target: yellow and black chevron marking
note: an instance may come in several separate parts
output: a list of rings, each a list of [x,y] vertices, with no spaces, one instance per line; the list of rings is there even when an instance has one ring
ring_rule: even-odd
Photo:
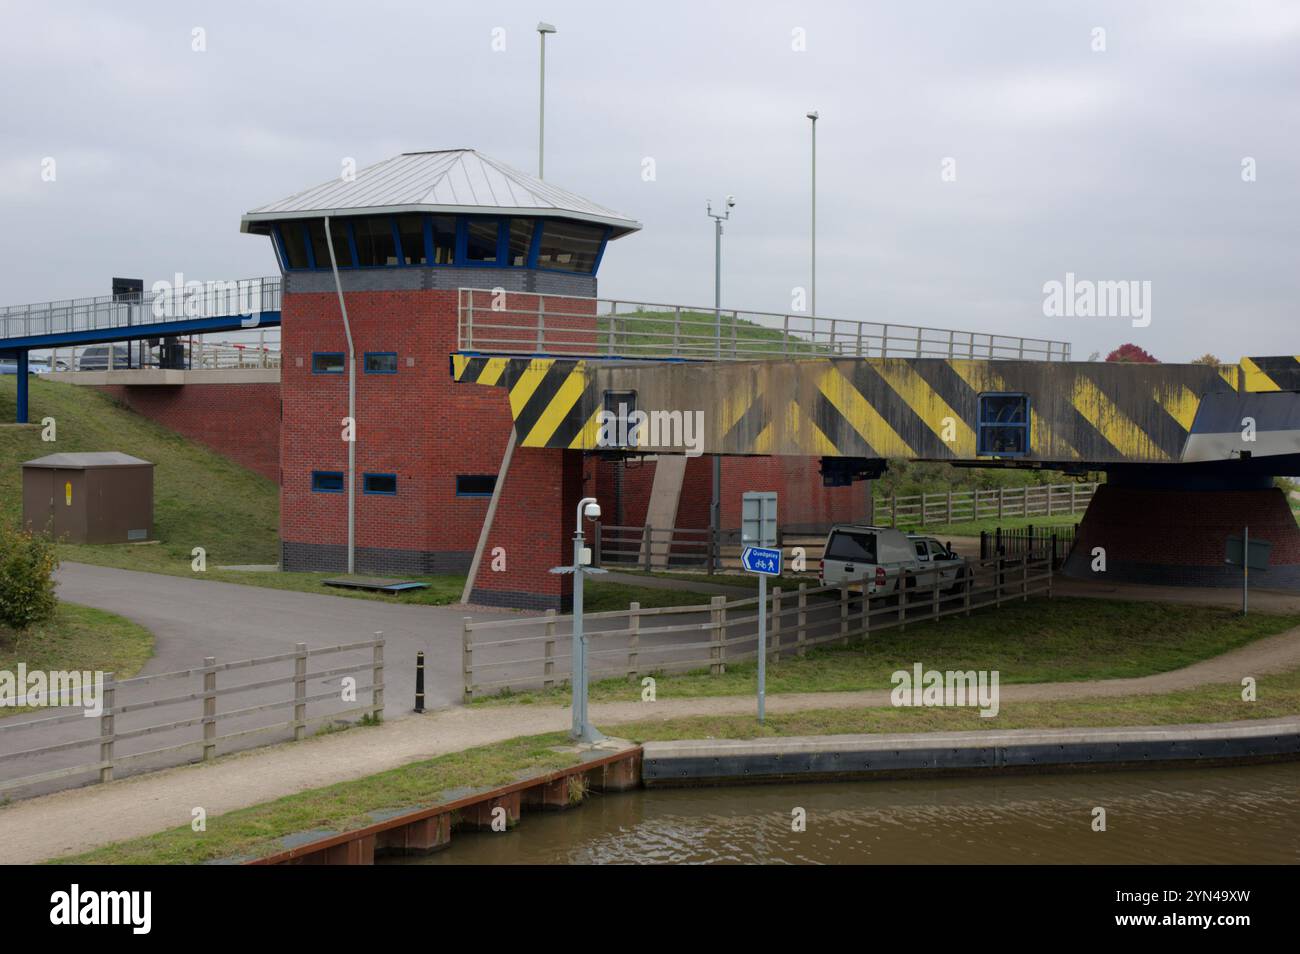
[[[820,359],[716,363],[614,362],[548,358],[501,358],[452,355],[455,380],[506,387],[522,446],[597,450],[597,417],[606,390],[635,390],[639,410],[703,410],[706,417],[704,453],[811,456],[896,457],[937,460],[974,460],[978,458],[978,419],[981,393],[1026,393],[1030,399],[1030,460],[1103,462],[1118,461],[1179,461],[1204,394],[1232,389],[1237,374],[1206,366],[920,359]]]
[[[521,359],[452,354],[453,377],[457,382],[499,386],[507,389],[516,432],[522,446],[537,447],[586,448],[582,441],[589,419],[594,422],[595,407],[587,408],[591,401],[583,401],[587,380],[585,362],[581,360],[541,358]],[[596,446],[593,432],[590,445]]]
[[[1276,356],[1274,357],[1251,357],[1241,358],[1240,367],[1244,380],[1243,391],[1252,392],[1291,391],[1300,390],[1300,357],[1292,356]]]

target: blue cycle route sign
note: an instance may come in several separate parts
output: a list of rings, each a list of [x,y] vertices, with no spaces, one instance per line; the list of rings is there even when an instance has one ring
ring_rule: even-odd
[[[782,553],[781,549],[758,547],[746,547],[742,553],[742,564],[745,570],[749,572],[769,576],[777,576],[781,574],[782,564]]]

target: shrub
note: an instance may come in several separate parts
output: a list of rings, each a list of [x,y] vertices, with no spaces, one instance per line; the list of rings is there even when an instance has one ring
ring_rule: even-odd
[[[57,602],[52,574],[58,563],[54,546],[48,538],[21,531],[6,525],[0,525],[0,624],[20,632],[53,616]]]

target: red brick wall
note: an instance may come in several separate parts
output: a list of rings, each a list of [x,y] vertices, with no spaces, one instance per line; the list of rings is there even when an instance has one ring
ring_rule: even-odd
[[[246,384],[189,384],[177,386],[106,386],[98,388],[126,407],[272,480],[279,481],[280,447],[280,387],[272,383]]]
[[[356,466],[358,475],[369,472],[398,474],[397,497],[357,494],[357,547],[422,551],[473,551],[488,504],[487,497],[457,497],[455,475],[497,473],[511,424],[507,395],[502,389],[456,384],[450,376],[448,355],[456,348],[457,296],[455,291],[377,291],[347,293],[348,312],[358,361],[356,380]],[[296,294],[284,296],[282,338],[282,391],[285,423],[281,446],[283,476],[281,538],[295,543],[338,544],[346,543],[346,495],[311,492],[312,470],[347,470],[347,446],[340,436],[348,404],[347,375],[312,374],[312,352],[348,351],[336,295],[330,293]],[[366,351],[397,352],[397,374],[365,374],[361,362]]]

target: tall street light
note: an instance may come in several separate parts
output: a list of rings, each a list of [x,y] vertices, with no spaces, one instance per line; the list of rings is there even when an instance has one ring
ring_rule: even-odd
[[[711,199],[706,205],[707,214],[715,221],[715,354],[719,361],[721,357],[721,337],[720,304],[721,273],[720,269],[721,253],[721,239],[723,231],[723,221],[728,220],[736,201],[734,195],[728,195],[726,199],[726,212],[721,214],[712,212]],[[712,480],[712,496],[710,512],[710,523],[711,535],[709,568],[712,572],[720,554],[720,505],[721,483],[721,457],[715,453],[713,457]]]
[[[557,29],[554,25],[544,22],[539,22],[536,29],[539,34],[540,46],[539,120],[539,136],[538,179],[544,178],[544,116],[545,94],[545,61],[546,35],[556,33]]]
[[[591,574],[604,574],[605,570],[591,565],[591,550],[584,545],[583,519],[598,520],[602,513],[595,498],[586,497],[578,502],[573,547],[573,565],[551,568],[550,573],[573,574],[573,600],[571,666],[572,714],[571,740],[582,743],[595,743],[605,738],[590,722],[588,704],[589,663],[587,654],[588,644],[584,629],[583,607],[584,577]]]
[[[811,269],[810,310],[811,315],[815,317],[817,313],[816,306],[816,122],[819,117],[818,111],[814,110],[805,114],[811,121],[812,167],[811,212]]]

